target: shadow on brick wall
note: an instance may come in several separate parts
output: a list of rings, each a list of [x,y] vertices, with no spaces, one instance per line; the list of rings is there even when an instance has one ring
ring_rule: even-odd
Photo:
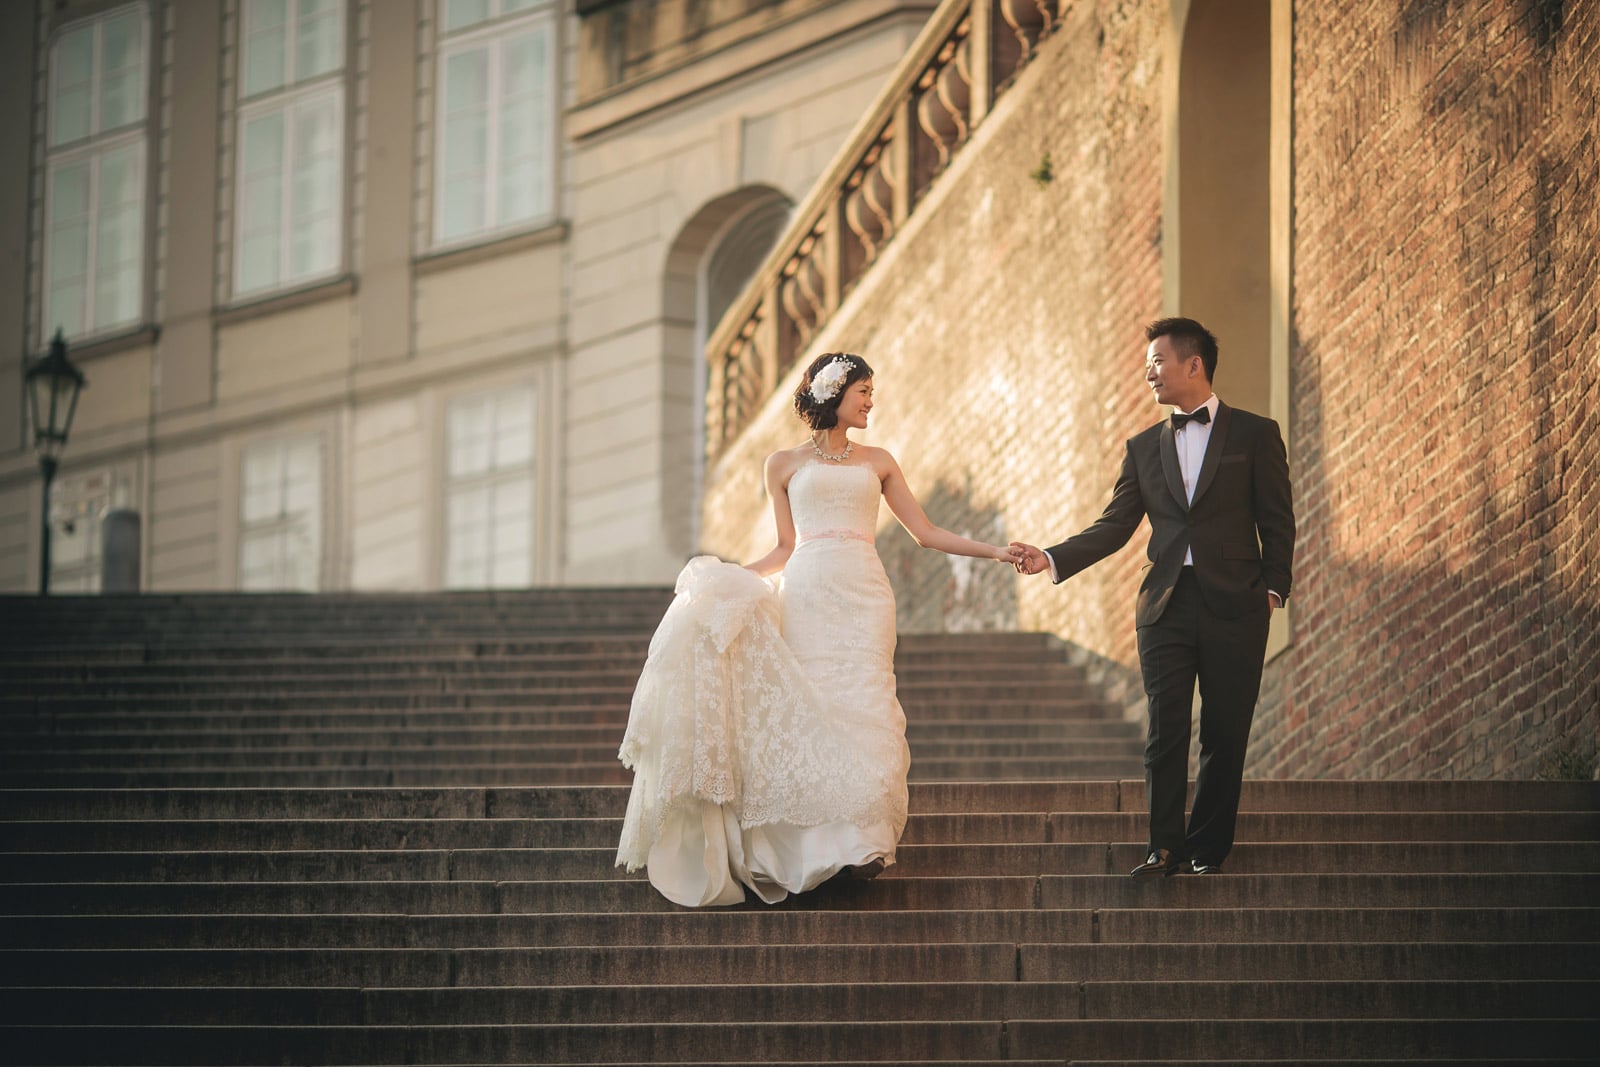
[[[897,628],[900,632],[959,632],[1016,630],[1019,618],[1014,569],[992,560],[953,556],[934,550],[920,548],[897,522],[878,534],[877,547],[896,596]],[[996,507],[975,504],[969,491],[943,479],[921,502],[932,523],[965,537],[1002,545],[1010,540],[1003,515]]]

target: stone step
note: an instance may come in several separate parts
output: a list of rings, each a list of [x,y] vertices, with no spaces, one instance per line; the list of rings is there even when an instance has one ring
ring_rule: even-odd
[[[0,732],[0,751],[81,750],[111,748],[121,751],[239,747],[354,747],[377,750],[399,738],[411,744],[434,746],[469,745],[491,737],[497,744],[548,745],[617,744],[626,726],[625,714],[610,723],[582,725],[537,723],[537,712],[514,712],[498,717],[509,721],[482,722],[477,714],[467,723],[461,714],[441,714],[423,722],[407,721],[424,716],[376,713],[381,722],[339,726],[304,715],[292,716],[298,723],[234,727],[231,722],[207,720],[206,726],[193,725],[164,717],[117,722],[114,730],[98,717],[86,716],[43,722],[32,732]],[[907,736],[912,744],[935,742],[950,744],[1124,740],[1140,733],[1134,725],[1116,720],[1087,718],[988,724],[968,721],[908,723]]]
[[[243,640],[229,644],[224,635],[209,634],[203,644],[175,642],[169,645],[124,639],[94,642],[80,634],[58,645],[32,646],[21,652],[14,643],[0,646],[0,663],[21,668],[42,664],[101,665],[193,666],[334,660],[339,662],[382,661],[398,658],[488,660],[505,657],[578,656],[613,655],[642,664],[653,626],[633,631],[573,634],[565,632],[508,634],[503,626],[488,634],[423,636],[416,628],[404,629],[380,641],[347,634],[308,641],[298,639],[292,628],[272,641]],[[1061,644],[1049,635],[1034,633],[996,633],[947,639],[947,635],[901,635],[895,655],[896,663],[1061,662]]]
[[[584,914],[299,915],[295,914],[80,915],[49,913],[0,916],[0,949],[117,949],[400,948],[631,947],[642,955],[664,946],[941,944],[997,941],[1098,944],[1456,942],[1600,942],[1600,908],[1503,907],[1199,909],[1182,912],[1144,909],[1062,910],[1037,909],[739,912]]]
[[[269,847],[278,849],[390,848],[603,847],[617,843],[622,821],[616,818],[372,819],[0,820],[0,852],[207,850]],[[1600,840],[1600,813],[1484,813],[1459,817],[1440,813],[1359,815],[1355,813],[1248,813],[1241,816],[1239,828],[1242,841],[1310,844],[1314,842],[1443,841],[1449,834],[1474,843]],[[903,844],[1058,842],[1137,846],[1146,828],[1146,817],[1132,812],[1089,815],[1029,813],[937,814],[911,813],[901,840]]]
[[[552,741],[534,735],[517,744],[504,735],[463,744],[420,743],[403,730],[383,744],[271,744],[266,736],[256,745],[215,745],[209,737],[192,747],[172,743],[134,748],[95,743],[76,745],[23,743],[0,754],[0,769],[63,770],[91,767],[113,767],[130,770],[192,767],[223,768],[233,767],[420,766],[431,764],[484,764],[562,762],[603,764],[615,758],[622,733],[591,742]],[[1126,736],[1046,740],[1003,740],[911,739],[913,761],[983,760],[1052,763],[1060,760],[1121,758],[1137,760],[1143,755],[1143,741]]]
[[[1073,910],[1187,911],[1238,908],[1501,908],[1509,899],[1526,908],[1590,908],[1600,896],[1600,878],[1592,874],[1340,874],[1182,876],[1151,886],[1120,875],[994,876],[983,878],[913,876],[902,872],[865,885],[831,885],[771,906],[751,901],[732,910],[966,910],[1043,908]],[[640,877],[596,880],[409,880],[369,870],[364,880],[239,881],[117,880],[90,872],[91,881],[22,883],[14,880],[0,884],[4,915],[33,913],[163,915],[249,913],[342,914],[596,914],[680,911]]]
[[[97,818],[336,818],[623,817],[630,788],[626,785],[486,788],[482,787],[98,790],[0,788],[0,817],[22,819]],[[1346,814],[1600,812],[1600,783],[1572,781],[1295,781],[1247,779],[1242,784],[1242,818],[1252,813]],[[1006,812],[1139,814],[1145,812],[1144,783],[1137,779],[1078,781],[912,783],[910,810],[928,814]]]
[[[164,693],[190,695],[249,692],[284,694],[301,692],[394,691],[475,691],[485,689],[532,689],[571,686],[634,686],[644,662],[615,657],[589,664],[564,659],[539,666],[478,660],[457,661],[461,666],[410,663],[381,669],[290,662],[268,668],[221,666],[205,673],[189,668],[157,671],[129,670],[86,677],[67,677],[21,672],[8,680],[8,697],[51,697],[68,687],[85,697],[140,697]],[[1092,691],[1080,672],[1063,664],[1037,663],[994,667],[945,663],[916,667],[896,665],[897,687],[913,693],[929,687],[984,688],[999,695],[1015,690],[1027,695],[1046,685],[1080,696]]]
[[[38,1063],[97,1062],[95,1050],[113,1046],[124,1064],[241,1064],[258,1062],[253,1055],[264,1043],[282,1063],[625,1063],[648,1051],[648,1062],[841,1062],[870,1049],[899,1059],[951,1061],[1100,1058],[1110,1055],[1158,1056],[1199,1044],[1216,1060],[1249,1060],[1312,1049],[1337,1057],[1438,1059],[1451,1056],[1570,1057],[1592,1047],[1595,1026],[1583,1018],[1527,1023],[1497,1018],[1426,1020],[1211,1021],[1201,1034],[1184,1022],[1060,1020],[790,1023],[756,1021],[735,1027],[696,1023],[508,1024],[472,1026],[196,1027],[124,1026],[8,1027],[0,1037]]]
[[[142,702],[142,708],[110,701],[78,707],[62,700],[49,705],[25,704],[0,710],[0,729],[31,732],[78,728],[115,728],[122,723],[169,723],[185,729],[227,729],[231,723],[261,727],[295,723],[336,726],[394,719],[448,725],[497,721],[533,721],[540,724],[597,721],[626,725],[630,702],[623,699],[588,699],[580,704],[547,697],[535,701],[525,694],[509,699],[488,699],[482,694],[432,694],[426,696],[386,697],[369,702],[305,701],[275,697],[194,700],[188,697]],[[989,701],[979,705],[919,696],[902,704],[911,723],[964,723],[984,735],[988,723],[1079,721],[1085,720],[1114,721],[1121,730],[1129,726],[1119,713],[1103,701],[1065,697],[1051,701]]]
[[[528,786],[606,783],[624,786],[632,781],[632,774],[614,760],[583,763],[560,761],[496,764],[475,762],[449,765],[394,766],[376,755],[368,767],[285,768],[279,767],[179,767],[142,770],[86,767],[6,771],[1,781],[14,787],[47,788],[266,788],[433,786]],[[1064,757],[1052,760],[923,760],[912,763],[909,776],[912,781],[955,781],[1033,780],[1045,776],[1059,779],[1098,780],[1128,772],[1138,762],[1134,756],[1116,757]]]
[[[399,648],[392,642],[368,646],[335,645],[301,649],[281,648],[268,652],[255,645],[242,645],[224,659],[214,649],[189,655],[181,650],[152,650],[148,658],[102,660],[78,657],[60,662],[42,662],[32,649],[26,657],[0,657],[18,684],[52,684],[132,680],[195,681],[227,676],[233,672],[270,677],[289,671],[305,676],[377,676],[439,673],[470,674],[524,673],[548,670],[615,670],[644,663],[648,644],[647,635],[568,641],[554,639],[531,643],[527,649],[490,652],[455,641],[439,646],[415,643]],[[1083,677],[1083,668],[1028,648],[999,648],[935,652],[902,645],[893,656],[896,673],[941,673],[952,670],[983,678],[1009,673],[1033,673],[1048,677]]]
[[[417,880],[445,878],[597,880],[623,876],[614,866],[616,848],[495,848],[194,851],[9,852],[3,855],[15,881],[152,880],[230,881],[394,878]],[[1239,843],[1227,861],[1229,871],[1242,874],[1340,874],[1352,871],[1406,875],[1426,873],[1510,873],[1530,871],[1600,875],[1600,841],[1520,843],[1446,842]],[[897,852],[899,872],[925,877],[1124,874],[1143,858],[1143,844],[1057,843],[985,844],[906,844]]]
[[[544,701],[558,706],[601,705],[628,708],[633,694],[633,683],[561,685],[535,681],[524,687],[499,684],[482,688],[443,684],[429,687],[355,686],[343,693],[320,686],[299,691],[225,690],[209,694],[160,692],[141,694],[92,693],[73,689],[30,695],[0,694],[0,716],[60,714],[64,712],[161,710],[246,711],[326,709],[465,708],[523,706]],[[992,715],[1009,718],[1038,713],[1108,710],[1089,688],[1071,683],[1019,683],[1007,685],[907,684],[898,687],[901,704],[922,714],[946,713],[940,717],[985,718]]]
[[[1383,941],[1160,944],[1021,943],[809,944],[639,946],[390,948],[294,947],[0,949],[0,980],[13,985],[171,985],[205,974],[215,985],[324,985],[347,986],[708,984],[839,981],[908,982],[936,973],[951,981],[1124,981],[1133,973],[1145,980],[1224,981],[1248,974],[1255,980],[1299,980],[1309,973],[1333,981],[1414,980],[1592,980],[1600,978],[1600,942],[1451,942]]]
[[[590,1023],[657,1017],[678,1021],[730,1023],[828,1018],[867,1021],[1022,1019],[1284,1019],[1485,1018],[1554,1019],[1586,1017],[1600,1001],[1600,980],[1449,980],[1433,981],[1224,981],[1043,983],[1016,982],[794,983],[707,986],[673,985],[394,988],[242,987],[55,987],[9,990],[0,1001],[0,1025],[136,1025],[154,1023],[230,1027],[286,1018],[308,1026],[347,1025],[353,1020],[420,1025],[490,1025],[521,1018]]]

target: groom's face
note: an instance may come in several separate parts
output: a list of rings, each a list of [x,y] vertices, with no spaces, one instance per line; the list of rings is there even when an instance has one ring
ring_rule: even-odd
[[[1204,380],[1203,363],[1198,355],[1188,355],[1175,345],[1171,337],[1163,335],[1150,342],[1146,354],[1146,380],[1159,403],[1183,407],[1193,396],[1197,389],[1197,383]],[[1199,400],[1203,401],[1210,393],[1207,388]]]

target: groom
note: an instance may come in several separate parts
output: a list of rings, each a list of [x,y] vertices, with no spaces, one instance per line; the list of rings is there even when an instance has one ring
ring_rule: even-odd
[[[1211,390],[1218,352],[1215,336],[1192,318],[1164,318],[1148,326],[1145,377],[1159,403],[1175,406],[1172,416],[1127,440],[1121,472],[1103,514],[1086,530],[1046,550],[1018,543],[1026,555],[1018,568],[1029,575],[1048,569],[1057,584],[1124,546],[1147,515],[1151,524],[1147,564],[1136,602],[1137,641],[1149,720],[1144,760],[1150,816],[1148,858],[1130,873],[1135,878],[1169,876],[1191,868],[1196,874],[1219,874],[1233,843],[1247,740],[1260,687],[1270,616],[1289,597],[1295,528],[1285,448],[1274,420],[1223,405]],[[1200,727],[1201,753],[1192,812],[1186,830],[1184,819],[1193,693],[1197,679],[1201,698]]]

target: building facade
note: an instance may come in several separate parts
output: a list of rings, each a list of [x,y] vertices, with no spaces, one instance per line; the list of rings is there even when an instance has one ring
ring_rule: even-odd
[[[139,512],[144,589],[418,589],[668,581],[694,545],[702,436],[700,338],[751,272],[925,19],[928,6],[867,0],[727,4],[457,0],[41,0],[0,10],[1,144],[17,162],[0,179],[0,370],[13,385],[0,400],[0,589],[36,589],[43,508],[21,390],[23,370],[60,329],[87,381],[49,505],[54,592],[98,589],[100,517],[112,506]]]

